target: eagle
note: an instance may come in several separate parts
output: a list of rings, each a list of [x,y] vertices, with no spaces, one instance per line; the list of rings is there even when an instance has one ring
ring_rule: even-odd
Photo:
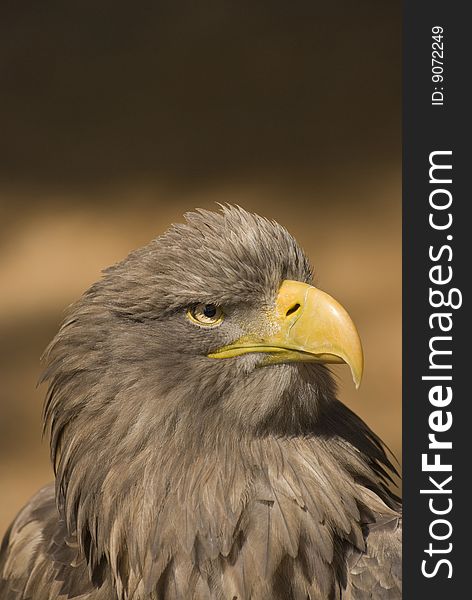
[[[313,285],[313,269],[296,240],[279,223],[226,204],[215,211],[198,209],[185,215],[186,219],[106,271],[70,309],[56,337],[46,349],[44,427],[49,437],[55,483],[42,488],[17,515],[4,537],[0,554],[0,600],[333,600],[396,599],[401,597],[401,502],[390,485],[396,471],[380,438],[339,400],[329,363],[346,363],[357,387],[363,374],[363,352],[358,333],[346,310],[332,297]]]

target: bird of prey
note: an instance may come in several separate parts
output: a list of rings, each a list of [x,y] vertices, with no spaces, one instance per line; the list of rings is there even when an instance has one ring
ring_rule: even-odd
[[[46,352],[47,365],[43,378],[49,384],[44,411],[45,427],[49,434],[56,483],[40,490],[15,518],[4,538],[0,556],[0,600],[50,600],[72,598],[84,600],[333,600],[396,599],[401,597],[401,503],[388,485],[394,469],[379,439],[364,422],[339,401],[328,363],[347,363],[358,386],[363,370],[362,348],[356,328],[344,308],[328,294],[313,286],[311,265],[293,237],[278,223],[227,205],[216,212],[200,210],[187,214],[185,223],[171,226],[168,231],[114,266],[77,301]]]

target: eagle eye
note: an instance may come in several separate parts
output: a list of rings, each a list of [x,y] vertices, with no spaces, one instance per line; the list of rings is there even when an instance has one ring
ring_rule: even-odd
[[[187,312],[187,317],[193,322],[199,325],[212,326],[219,325],[223,320],[224,316],[221,308],[214,304],[207,304],[201,303],[188,309]]]

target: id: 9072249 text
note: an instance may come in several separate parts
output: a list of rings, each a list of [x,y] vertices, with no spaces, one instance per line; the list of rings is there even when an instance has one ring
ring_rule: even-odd
[[[432,59],[431,63],[432,67],[432,81],[434,85],[432,95],[432,106],[444,106],[444,45],[443,41],[444,35],[443,36],[444,30],[442,26],[432,26]]]

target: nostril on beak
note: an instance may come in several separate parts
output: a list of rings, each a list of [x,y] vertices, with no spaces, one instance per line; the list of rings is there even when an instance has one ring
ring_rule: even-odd
[[[287,317],[293,314],[299,310],[301,304],[297,303],[295,304],[287,310],[286,314],[286,318]]]

